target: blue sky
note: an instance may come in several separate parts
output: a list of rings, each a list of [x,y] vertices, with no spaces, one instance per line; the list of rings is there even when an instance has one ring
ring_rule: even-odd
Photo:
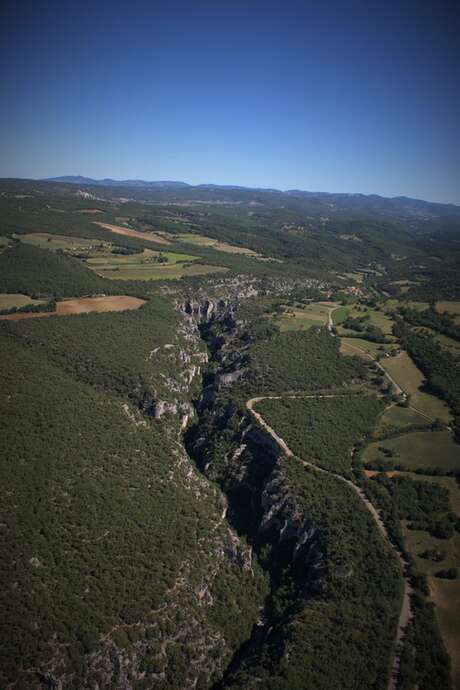
[[[459,12],[454,2],[390,1],[263,2],[256,0],[165,2],[132,0],[128,2],[29,0],[3,0],[0,12],[1,93],[0,126],[1,147],[0,176],[37,177],[77,174],[98,177],[164,179],[314,190],[408,195],[433,200],[460,203],[460,165]]]

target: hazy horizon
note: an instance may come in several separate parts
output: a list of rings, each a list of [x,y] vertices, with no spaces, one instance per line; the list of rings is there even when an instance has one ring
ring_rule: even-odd
[[[42,5],[7,2],[2,5],[0,54],[4,66],[0,177],[47,178],[80,171],[96,180],[110,175],[119,179],[174,179],[200,183],[411,197],[444,203],[460,203],[460,158],[458,68],[459,10],[453,3],[390,3],[372,6],[362,1],[325,3],[236,2],[227,7],[206,1],[196,4],[180,2],[171,6],[142,0],[71,4],[50,0]]]
[[[53,175],[49,177],[11,176],[2,176],[0,179],[17,179],[46,182],[55,180],[59,182],[59,178],[72,177],[80,177],[90,179],[100,183],[106,180],[123,183],[131,181],[136,182],[142,181],[148,183],[156,182],[167,183],[183,183],[190,186],[206,186],[229,187],[267,191],[274,191],[283,193],[291,191],[295,191],[306,192],[314,194],[324,194],[352,196],[360,195],[369,196],[377,196],[388,199],[397,198],[408,198],[429,203],[436,203],[449,205],[460,206],[460,202],[450,201],[440,201],[432,199],[413,196],[401,193],[389,195],[373,191],[368,192],[364,192],[360,190],[350,191],[338,190],[308,189],[297,186],[282,188],[273,185],[269,186],[263,186],[258,184],[242,185],[237,182],[228,182],[202,181],[194,182],[176,177],[167,178],[159,176],[157,177],[141,177],[137,176],[129,177],[115,177],[108,175],[97,177],[77,173],[75,174]]]

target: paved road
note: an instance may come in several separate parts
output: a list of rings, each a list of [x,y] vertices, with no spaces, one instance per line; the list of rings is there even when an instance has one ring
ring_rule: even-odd
[[[293,399],[297,398],[312,399],[343,397],[335,394],[315,395],[287,394],[280,396],[264,396],[251,398],[246,403],[247,408],[259,424],[275,441],[288,458],[296,458],[305,466],[319,473],[326,474],[348,485],[359,497],[371,515],[378,529],[397,557],[402,568],[404,583],[403,599],[394,644],[395,651],[393,663],[388,685],[388,690],[395,690],[400,666],[401,643],[408,623],[411,617],[411,611],[410,596],[413,591],[407,575],[407,563],[402,553],[391,541],[384,523],[379,512],[369,500],[361,489],[350,480],[339,475],[319,467],[314,464],[297,457],[285,442],[254,408],[257,403],[267,399]]]

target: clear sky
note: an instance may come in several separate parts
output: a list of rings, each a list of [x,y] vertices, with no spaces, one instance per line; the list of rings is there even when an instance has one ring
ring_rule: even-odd
[[[0,12],[1,103],[0,114],[0,176],[41,177],[75,174],[97,177],[163,179],[326,191],[377,193],[389,196],[403,194],[431,200],[460,203],[460,88],[459,2],[390,0],[313,0],[276,2],[268,0],[107,1],[103,0],[2,0]]]

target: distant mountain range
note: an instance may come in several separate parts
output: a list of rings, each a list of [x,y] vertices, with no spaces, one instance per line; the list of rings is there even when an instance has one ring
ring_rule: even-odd
[[[61,177],[46,178],[41,181],[68,183],[82,185],[103,186],[126,187],[159,188],[183,188],[191,186],[184,182],[178,181],[156,181],[134,180],[117,180],[110,178],[106,178],[99,180],[81,176],[59,176]]]
[[[285,191],[267,188],[209,184],[191,185],[182,181],[166,180],[157,181],[135,180],[116,180],[112,178],[98,179],[72,175],[43,179],[42,182],[64,183],[90,187],[123,188],[135,190],[137,199],[144,189],[146,194],[179,195],[181,199],[192,198],[221,199],[226,201],[230,199],[248,203],[252,198],[257,198],[258,203],[267,203],[276,204],[288,202],[287,197],[293,201],[321,207],[324,212],[337,208],[362,212],[409,216],[460,216],[460,205],[431,202],[402,196],[392,197],[385,197],[375,194],[315,192],[293,189]]]

